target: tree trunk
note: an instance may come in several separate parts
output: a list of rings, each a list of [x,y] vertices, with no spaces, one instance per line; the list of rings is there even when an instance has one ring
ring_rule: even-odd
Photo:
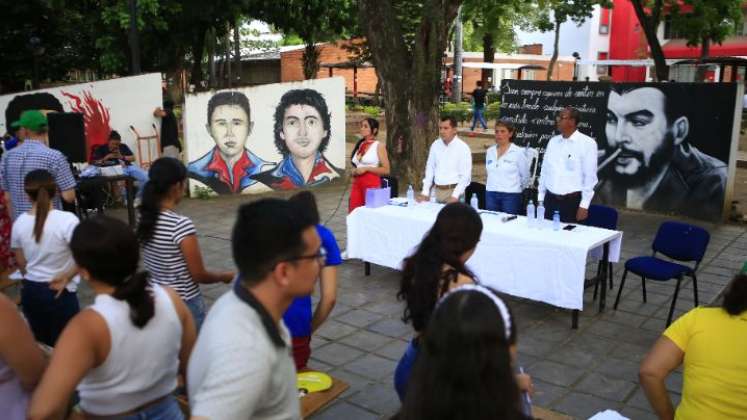
[[[646,14],[645,10],[647,1],[643,0],[630,0],[634,8],[636,15],[643,30],[650,48],[652,57],[655,63],[656,77],[658,81],[667,81],[668,77],[669,71],[662,48],[657,36],[657,31],[660,20],[660,15],[663,5],[661,0],[656,0],[654,5],[650,8],[651,12],[650,16]]]
[[[547,72],[546,80],[553,80],[553,74],[558,57],[559,53],[559,46],[560,30],[561,24],[560,20],[556,16],[555,21],[555,27],[554,40],[553,53],[550,61],[548,65]]]
[[[241,19],[237,18],[234,24],[233,30],[234,46],[234,51],[235,69],[236,73],[235,78],[237,87],[241,84],[242,74],[241,48],[240,39],[240,32],[239,30],[240,20]]]
[[[373,63],[380,75],[386,115],[387,131],[387,147],[392,165],[392,174],[398,178],[401,185],[410,184],[417,188],[421,182],[430,143],[438,136],[440,76],[442,54],[445,49],[448,26],[456,16],[460,0],[425,0],[422,9],[422,19],[417,25],[413,50],[409,51],[396,17],[396,12],[391,0],[359,0],[359,18],[369,45]]]
[[[382,88],[382,83],[381,76],[374,66],[374,69],[377,79],[373,100],[374,101],[374,105],[381,106],[382,102],[381,100]]]
[[[208,27],[207,25],[201,22],[193,29],[192,50],[193,60],[190,81],[190,83],[194,85],[197,90],[201,90],[202,88],[201,84],[203,80],[202,61],[204,53],[205,37]]]
[[[304,78],[307,80],[316,78],[320,67],[319,61],[320,51],[318,47],[315,44],[313,39],[306,41],[302,60],[303,62]]]
[[[709,57],[710,53],[710,38],[703,36],[701,43],[701,49],[700,60],[701,62]],[[695,82],[703,82],[705,81],[708,68],[704,65],[699,65],[696,71],[695,78]]]
[[[483,61],[486,63],[493,63],[495,58],[494,33],[487,29],[482,39],[483,43]],[[485,89],[489,89],[488,82],[489,77],[494,85],[497,81],[493,79],[494,69],[482,69],[481,77],[483,86]]]

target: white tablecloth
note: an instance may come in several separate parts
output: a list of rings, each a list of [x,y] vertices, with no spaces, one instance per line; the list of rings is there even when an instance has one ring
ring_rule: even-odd
[[[503,223],[499,215],[483,213],[481,217],[484,225],[482,236],[472,257],[467,261],[467,265],[482,283],[499,291],[519,297],[545,302],[566,309],[582,309],[586,263],[592,251],[609,242],[609,262],[619,262],[622,237],[622,232],[579,225],[572,231],[553,231],[549,220],[542,229],[529,228],[525,217]],[[432,203],[422,203],[414,207],[384,206],[375,209],[360,207],[347,216],[347,248],[348,258],[358,258],[368,262],[396,269],[401,269],[402,260],[411,254],[434,222],[438,212],[444,206]]]

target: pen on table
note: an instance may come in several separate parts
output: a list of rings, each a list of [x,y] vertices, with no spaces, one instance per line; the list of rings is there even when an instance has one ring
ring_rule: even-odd
[[[598,165],[598,167],[597,171],[599,172],[618,156],[622,151],[622,149],[618,147],[615,151],[606,158],[602,163]]]

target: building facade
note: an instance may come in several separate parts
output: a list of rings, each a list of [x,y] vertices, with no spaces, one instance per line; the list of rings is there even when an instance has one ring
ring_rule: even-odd
[[[612,80],[633,82],[650,80],[653,73],[650,64],[646,62],[650,57],[648,43],[630,0],[613,0],[613,9],[596,8],[584,24],[577,26],[570,21],[561,25],[561,54],[571,54],[576,51],[579,55],[579,79],[595,81],[607,77]],[[698,58],[700,54],[700,47],[688,47],[686,40],[678,37],[671,24],[671,20],[665,16],[657,32],[665,56],[670,64],[681,60]],[[724,41],[721,45],[711,44],[710,57],[730,56],[747,58],[747,15],[745,25],[737,29],[735,34]],[[671,76],[677,80],[689,81],[695,73],[695,66],[679,65],[672,68]],[[551,40],[550,33],[520,33],[519,38],[521,43],[540,42],[547,46]],[[631,62],[626,65],[608,65],[607,60],[622,60]],[[741,71],[736,78],[743,81],[745,75]],[[747,0],[743,5],[743,12],[747,12]],[[711,79],[716,75],[711,72]]]

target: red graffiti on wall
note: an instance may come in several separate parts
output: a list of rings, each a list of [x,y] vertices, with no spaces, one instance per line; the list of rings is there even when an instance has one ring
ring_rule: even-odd
[[[87,149],[91,150],[92,147],[107,143],[109,135],[111,131],[109,110],[105,107],[101,101],[94,98],[91,91],[83,91],[82,97],[62,91],[62,95],[70,98],[69,104],[72,111],[83,114]]]

